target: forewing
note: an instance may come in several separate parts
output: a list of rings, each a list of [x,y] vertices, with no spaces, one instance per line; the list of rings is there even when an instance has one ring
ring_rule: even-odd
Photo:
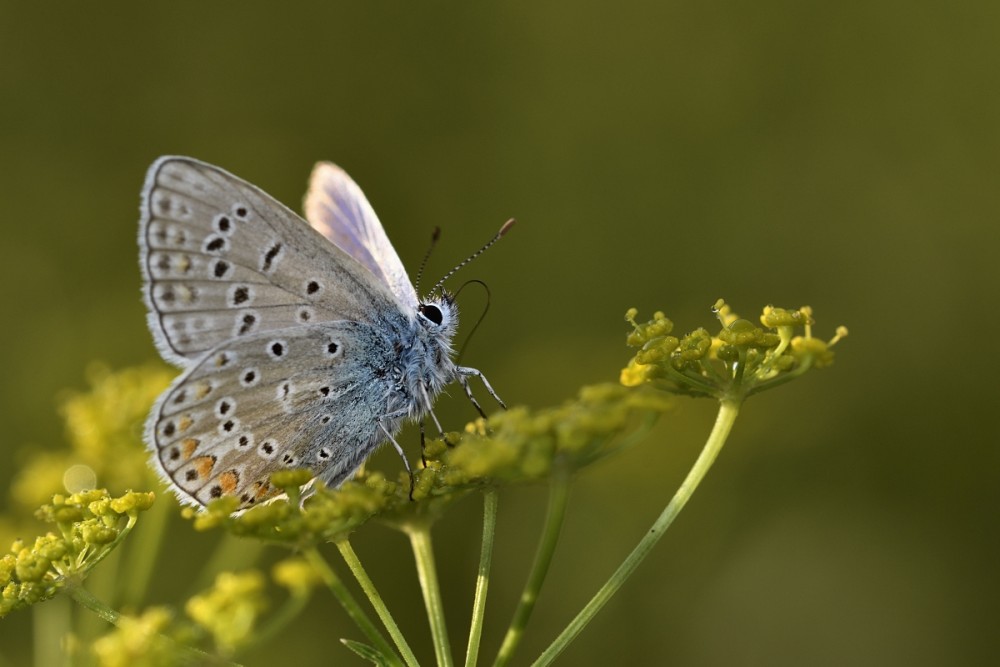
[[[389,288],[401,303],[413,309],[417,308],[417,296],[398,255],[389,240],[373,209],[357,184],[340,168],[332,163],[322,162],[314,167],[304,205],[306,217],[313,228],[365,266]]]
[[[305,467],[329,483],[338,484],[351,474],[383,438],[377,422],[384,412],[388,387],[373,370],[391,363],[385,339],[369,325],[353,322],[334,322],[292,328],[247,336],[221,345],[187,369],[161,397],[147,421],[146,437],[162,474],[167,478],[182,501],[203,505],[220,496],[237,496],[243,509],[277,494],[269,485],[269,474],[281,468]]]
[[[159,349],[166,360],[184,367],[225,340],[312,322],[337,320],[372,321],[381,313],[399,310],[399,304],[385,283],[350,255],[334,245],[293,212],[257,188],[219,168],[185,157],[162,157],[149,168],[142,195],[139,242],[149,325]]]

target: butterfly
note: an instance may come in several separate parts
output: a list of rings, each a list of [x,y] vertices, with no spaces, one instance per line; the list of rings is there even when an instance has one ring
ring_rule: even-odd
[[[217,167],[191,158],[164,156],[150,165],[142,192],[138,243],[148,324],[161,356],[184,371],[155,403],[146,424],[145,438],[158,471],[183,503],[204,506],[215,498],[233,496],[242,510],[279,495],[268,479],[277,469],[305,467],[330,487],[347,480],[380,444],[390,441],[410,468],[395,435],[405,420],[420,420],[431,412],[434,399],[448,383],[458,381],[481,415],[482,410],[472,393],[468,379],[477,377],[501,407],[506,407],[480,371],[454,363],[452,340],[459,322],[454,297],[437,284],[425,300],[419,297],[375,213],[357,184],[338,166],[320,162],[313,171],[304,207],[308,222],[258,188]],[[509,221],[472,259],[498,240],[514,221]]]

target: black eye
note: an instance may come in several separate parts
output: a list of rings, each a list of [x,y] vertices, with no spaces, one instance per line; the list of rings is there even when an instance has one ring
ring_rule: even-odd
[[[441,311],[436,305],[425,305],[421,304],[418,311],[427,319],[437,325],[441,324],[443,320],[443,316]]]

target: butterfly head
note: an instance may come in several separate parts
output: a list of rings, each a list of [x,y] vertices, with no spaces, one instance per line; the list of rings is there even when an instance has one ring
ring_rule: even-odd
[[[417,311],[419,320],[424,330],[433,335],[442,342],[448,347],[458,325],[458,311],[455,301],[455,296],[442,287],[443,283],[457,271],[487,250],[501,238],[514,225],[514,219],[509,219],[492,239],[442,277],[431,290],[429,297],[419,303]],[[416,289],[419,289],[420,278],[430,252],[429,249],[417,275]],[[439,237],[439,230],[435,229],[432,239],[431,250]]]
[[[458,326],[458,312],[453,296],[443,290],[438,294],[427,297],[417,306],[417,335],[413,345],[405,355],[403,365],[406,370],[405,375],[414,397],[429,394],[433,397],[448,383],[455,379],[455,367],[452,357],[453,352],[452,341]]]
[[[439,294],[425,299],[417,307],[417,318],[424,330],[437,337],[445,337],[449,342],[458,325],[458,312],[453,295],[443,289]]]

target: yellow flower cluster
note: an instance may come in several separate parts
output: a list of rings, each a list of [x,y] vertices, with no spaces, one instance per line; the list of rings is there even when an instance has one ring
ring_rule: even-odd
[[[114,549],[131,529],[139,513],[151,507],[155,494],[130,492],[113,499],[104,489],[68,495],[57,495],[39,509],[36,516],[44,522],[54,524],[58,530],[36,538],[31,545],[19,540],[14,542],[8,553],[0,557],[0,618],[18,608],[51,598],[65,587],[79,585],[93,567]]]
[[[832,346],[848,332],[842,326],[829,342],[812,337],[812,310],[808,307],[790,310],[766,306],[759,319],[761,326],[737,316],[724,301],[718,300],[713,309],[722,326],[714,337],[703,327],[681,337],[672,336],[673,324],[662,312],[655,313],[652,320],[641,324],[636,322],[637,309],[629,309],[625,318],[633,327],[626,344],[638,350],[621,374],[622,385],[634,387],[650,383],[669,392],[737,401],[800,375],[812,367],[823,367],[833,362]],[[804,330],[802,335],[793,335],[797,327]]]

